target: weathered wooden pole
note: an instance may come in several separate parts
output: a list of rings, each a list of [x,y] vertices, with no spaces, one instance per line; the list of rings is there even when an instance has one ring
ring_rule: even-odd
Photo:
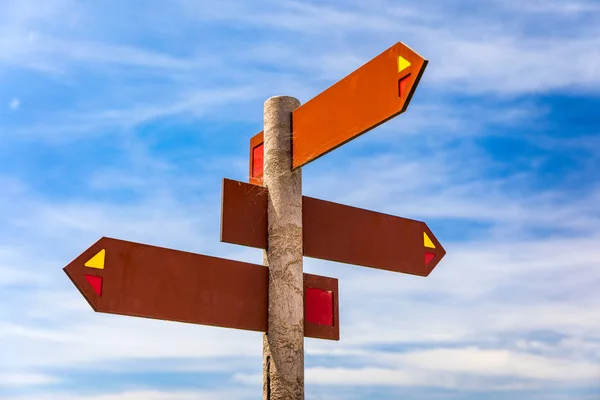
[[[302,193],[301,170],[291,171],[292,163],[291,140],[292,136],[291,121],[292,111],[300,106],[300,102],[295,98],[286,96],[278,96],[267,99],[264,106],[264,167],[263,184],[268,188],[268,247],[264,255],[264,261],[269,269],[268,304],[268,330],[263,339],[263,400],[304,400],[304,352],[303,275],[302,208]]]

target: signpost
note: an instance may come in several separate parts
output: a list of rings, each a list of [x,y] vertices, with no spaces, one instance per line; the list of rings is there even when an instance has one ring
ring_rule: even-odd
[[[304,400],[304,337],[339,340],[339,300],[337,279],[302,273],[302,260],[304,256],[427,277],[445,255],[443,247],[424,222],[417,221],[302,196],[301,167],[405,111],[428,62],[401,42],[393,46],[303,105],[291,97],[279,96],[266,100],[264,110],[264,130],[250,139],[250,184],[224,179],[222,196],[221,241],[264,249],[264,266],[102,237],[63,269],[94,310],[100,312],[265,332],[263,339],[263,400]]]

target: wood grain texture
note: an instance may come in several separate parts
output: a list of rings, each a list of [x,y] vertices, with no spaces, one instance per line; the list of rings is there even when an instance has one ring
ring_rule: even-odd
[[[264,359],[269,361],[268,368],[263,372],[267,390],[263,393],[263,398],[269,400],[304,400],[304,342],[303,283],[302,206],[302,189],[301,170],[292,171],[291,134],[291,112],[301,104],[294,97],[278,96],[267,99],[264,108],[264,169],[263,182],[269,193],[267,200],[267,244],[265,262],[269,270],[268,327],[266,345],[263,349]]]

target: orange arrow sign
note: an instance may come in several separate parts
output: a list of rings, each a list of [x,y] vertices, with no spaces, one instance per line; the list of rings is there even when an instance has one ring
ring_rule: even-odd
[[[304,256],[422,276],[429,275],[446,253],[442,246],[424,222],[398,217],[303,196],[303,236]],[[267,245],[267,188],[224,178],[223,184],[221,226],[221,241],[236,244],[265,249]]]
[[[399,42],[295,110],[292,115],[293,129],[293,170],[308,163],[405,111],[410,101],[428,62],[418,54],[402,43]]]
[[[292,113],[292,169],[299,168],[398,115],[406,110],[428,62],[403,43],[399,42],[301,106]],[[250,183],[262,185],[263,163],[263,130],[250,139]]]
[[[264,266],[202,255],[104,237],[94,244],[63,269],[94,310],[100,312],[266,332],[268,309],[268,269]],[[338,295],[338,280],[304,273],[305,307],[305,337],[339,340]]]

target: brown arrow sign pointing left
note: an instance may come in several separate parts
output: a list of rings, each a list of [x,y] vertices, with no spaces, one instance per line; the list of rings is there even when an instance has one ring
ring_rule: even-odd
[[[64,268],[65,272],[94,310],[98,312],[266,332],[267,328],[268,284],[268,269],[264,266],[103,237]],[[305,309],[305,337],[339,340],[338,296],[338,280],[304,273]]]

